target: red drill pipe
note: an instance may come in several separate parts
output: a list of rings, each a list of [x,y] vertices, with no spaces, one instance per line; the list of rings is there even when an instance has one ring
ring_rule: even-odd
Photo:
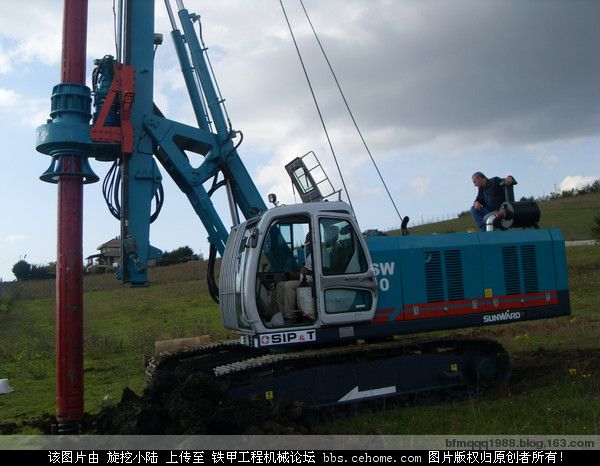
[[[58,182],[58,220],[57,253],[56,308],[57,327],[56,340],[56,376],[57,418],[59,425],[59,433],[75,433],[79,431],[84,407],[83,384],[83,269],[82,238],[83,180],[81,176],[60,175]],[[87,24],[88,0],[65,0],[64,4],[62,60],[61,65],[61,83],[85,84]],[[64,172],[80,172],[81,154],[63,153],[60,158]]]
[[[88,8],[88,4],[87,0],[65,0],[64,5],[63,28],[63,46],[62,50],[61,83],[70,83],[85,84],[86,64],[87,19]]]

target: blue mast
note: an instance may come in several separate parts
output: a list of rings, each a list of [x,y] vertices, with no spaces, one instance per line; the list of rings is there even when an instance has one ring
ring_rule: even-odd
[[[217,188],[224,187],[227,191],[233,225],[239,223],[239,212],[246,220],[266,210],[266,206],[237,152],[242,133],[233,129],[225,113],[207,62],[206,52],[194,30],[193,23],[201,17],[186,11],[181,0],[177,0],[181,31],[177,26],[169,1],[165,1],[173,29],[171,33],[198,125],[193,127],[166,118],[153,103],[153,74],[155,37],[154,30],[154,0],[125,0],[124,17],[124,64],[133,67],[135,88],[130,114],[125,118],[123,99],[127,92],[120,90],[120,120],[121,127],[126,118],[133,129],[132,153],[124,153],[125,144],[96,143],[96,157],[100,160],[121,160],[120,177],[122,181],[120,214],[122,246],[121,279],[134,285],[145,285],[147,281],[147,262],[161,253],[149,243],[152,202],[160,188],[162,178],[153,154],[187,197],[206,230],[211,247],[222,255],[229,233],[210,198]],[[106,78],[96,90],[97,115],[101,111],[103,103],[98,101],[106,97]],[[191,165],[185,151],[197,153],[205,158],[197,168]],[[112,79],[112,74],[105,63],[104,74]],[[207,188],[203,185],[213,179],[212,187]]]

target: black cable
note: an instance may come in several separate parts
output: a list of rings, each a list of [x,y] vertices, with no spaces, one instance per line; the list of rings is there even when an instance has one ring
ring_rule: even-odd
[[[216,182],[217,176],[215,176],[213,184],[209,191],[207,193],[208,196],[211,197],[217,189],[227,185],[227,181],[225,179],[218,182],[219,183]]]
[[[92,92],[95,93],[100,75],[100,74],[105,62],[109,59],[109,55],[105,55],[100,61],[98,65],[93,69],[92,74]]]
[[[120,168],[116,170],[116,176],[115,174],[113,185],[113,190],[114,194],[113,195],[114,205],[117,212],[119,216],[118,217],[120,221],[121,209],[120,197],[121,193],[121,174],[122,172]],[[120,166],[122,162],[118,160],[118,165]]]
[[[113,217],[120,220],[120,206],[117,207],[112,200],[116,183],[116,177],[115,172],[119,172],[118,167],[118,160],[115,161],[107,173],[103,181],[102,188],[102,192],[109,211]]]
[[[161,181],[158,185],[157,190],[154,195],[154,199],[156,205],[154,213],[150,216],[150,223],[153,223],[158,217],[162,208],[164,201],[164,191],[163,186]]]
[[[243,140],[243,133],[240,131],[232,131],[224,141],[220,144],[219,149],[221,151],[224,145],[228,142],[232,140],[234,134],[240,134],[240,140],[234,146],[227,154],[226,156],[222,157],[224,161],[240,146]],[[227,185],[227,180],[225,179],[218,181],[218,177],[220,172],[216,172],[218,173],[214,176],[212,185],[207,194],[210,198],[218,189]]]
[[[349,193],[339,166],[335,152],[328,132],[317,100],[301,54],[290,23],[282,0],[279,1],[287,24],[303,70],[314,102],[327,140],[335,162],[339,174],[350,205],[353,208]]]
[[[233,140],[234,135],[239,135],[240,139],[234,146],[226,155],[223,159],[223,160],[227,160],[228,157],[239,148],[243,141],[244,137],[243,132],[239,130],[235,130],[237,131],[230,131],[230,132],[227,139],[223,141],[220,145],[220,150],[222,150],[222,147],[228,142],[232,140]]]
[[[392,204],[402,223],[403,219],[395,203],[379,169],[359,127],[339,82],[335,72],[313,25],[305,7],[303,0],[299,0],[308,22],[312,30],[318,44],[329,68],[345,105],[355,127],[366,150],[376,170]]]
[[[121,219],[121,202],[120,198],[121,188],[120,190],[121,180],[120,159],[116,159],[103,180],[102,191],[108,209],[112,216],[119,220]],[[158,217],[164,204],[164,189],[161,181],[160,182],[153,197],[155,202],[155,210],[150,217],[150,223],[153,223]]]
[[[215,246],[211,244],[209,248],[209,257],[207,267],[207,284],[209,293],[211,297],[215,303],[219,304],[219,289],[215,279],[214,270],[216,259],[217,250]]]

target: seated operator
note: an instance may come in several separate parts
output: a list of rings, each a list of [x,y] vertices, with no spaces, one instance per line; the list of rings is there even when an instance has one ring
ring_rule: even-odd
[[[297,279],[278,282],[276,289],[276,299],[278,308],[285,318],[293,318],[298,311],[298,307],[296,297],[296,290],[301,284],[306,285],[310,279],[312,282],[312,260],[311,237],[310,232],[306,234],[305,243],[305,265],[297,272],[290,272],[290,275]]]
[[[510,175],[503,179],[498,177],[487,178],[482,172],[477,172],[472,175],[472,179],[474,186],[478,188],[478,193],[473,205],[470,210],[473,219],[477,226],[481,231],[485,231],[486,220],[491,214],[496,214],[496,218],[500,219],[504,218],[504,211],[497,212],[501,204],[506,200],[504,189],[501,183],[511,185],[515,182],[514,178]]]

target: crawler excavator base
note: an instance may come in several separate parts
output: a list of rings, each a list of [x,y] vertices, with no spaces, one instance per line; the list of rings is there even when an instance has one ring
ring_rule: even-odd
[[[490,340],[439,340],[423,342],[394,340],[377,343],[344,345],[331,348],[316,348],[292,352],[272,353],[243,346],[233,341],[206,345],[193,351],[165,354],[151,361],[147,371],[151,386],[159,390],[161,385],[171,385],[176,378],[178,384],[193,374],[202,373],[213,377],[222,383],[231,398],[266,400],[273,403],[286,402],[303,402],[307,407],[317,408],[355,403],[371,400],[432,391],[459,389],[478,391],[505,382],[509,374],[509,356],[500,344]]]

